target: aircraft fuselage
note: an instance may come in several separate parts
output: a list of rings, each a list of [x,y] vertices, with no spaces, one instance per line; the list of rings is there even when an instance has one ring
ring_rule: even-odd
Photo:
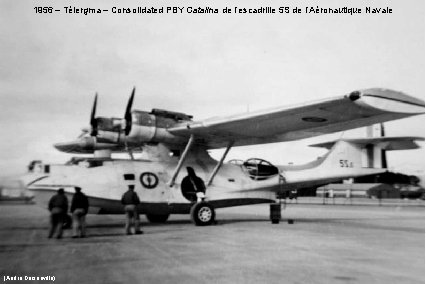
[[[195,159],[187,162],[178,175],[174,185],[169,187],[169,182],[177,164],[177,160],[172,159],[167,162],[160,162],[144,160],[107,160],[85,159],[75,164],[67,165],[50,165],[50,173],[30,186],[36,195],[36,202],[46,204],[55,191],[62,187],[70,198],[74,192],[74,187],[79,186],[89,198],[91,213],[108,214],[122,213],[121,196],[127,189],[127,184],[134,184],[136,192],[139,196],[141,201],[140,212],[150,214],[187,214],[194,203],[182,194],[181,182],[187,174],[186,167],[192,167],[197,175],[206,182],[216,163],[211,159]],[[216,208],[250,204],[274,202],[276,198],[276,192],[280,187],[278,174],[267,179],[261,180],[252,180],[240,165],[228,164],[223,164],[211,185],[206,188],[206,200]],[[122,177],[126,174],[132,174],[136,177],[134,181],[127,181]]]

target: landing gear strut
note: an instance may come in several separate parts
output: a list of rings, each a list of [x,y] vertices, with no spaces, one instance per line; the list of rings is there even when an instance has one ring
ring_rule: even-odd
[[[213,224],[215,221],[215,212],[214,207],[210,204],[206,202],[202,201],[204,202],[195,203],[192,207],[190,213],[191,219],[193,223],[197,226],[207,226]]]
[[[274,203],[270,204],[270,219],[273,225],[274,224],[279,224],[279,223],[281,219],[281,204],[279,203]]]

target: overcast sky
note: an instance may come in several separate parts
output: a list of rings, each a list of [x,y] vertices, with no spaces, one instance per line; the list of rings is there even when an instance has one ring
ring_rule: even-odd
[[[424,1],[345,1],[339,0],[257,1],[44,1],[1,0],[0,5],[0,127],[2,133],[0,143],[0,176],[23,172],[30,159],[40,159],[46,162],[64,162],[71,156],[57,152],[52,143],[74,140],[83,128],[88,126],[91,107],[95,92],[99,92],[98,115],[122,117],[131,89],[136,86],[135,109],[161,108],[188,113],[199,119],[303,102],[345,94],[357,89],[379,87],[395,89],[424,100],[425,92],[425,26]],[[363,8],[363,15],[303,14],[169,14],[135,15],[106,13],[99,15],[65,14],[64,6],[110,9],[119,3],[119,7],[153,6],[158,8],[171,6],[224,8],[297,6],[342,7],[346,6]],[[231,150],[229,158],[262,157],[279,164],[308,162],[325,152],[319,149],[306,149],[308,144],[340,137],[339,133],[314,139]],[[424,171],[424,149],[390,154],[389,166],[400,171]],[[424,136],[424,115],[385,124],[387,134]],[[392,14],[364,14],[365,6],[392,8]],[[34,5],[53,7],[62,11],[51,14],[35,14]],[[352,136],[347,131],[345,137]]]

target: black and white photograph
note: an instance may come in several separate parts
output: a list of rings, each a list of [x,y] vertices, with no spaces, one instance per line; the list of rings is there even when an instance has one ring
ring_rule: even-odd
[[[425,2],[388,0],[232,0],[116,0],[0,0],[0,188],[0,281],[8,283],[401,283],[425,283]]]

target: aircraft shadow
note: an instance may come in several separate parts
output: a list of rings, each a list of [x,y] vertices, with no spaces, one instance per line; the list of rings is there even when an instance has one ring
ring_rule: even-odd
[[[87,223],[86,228],[91,229],[113,228],[124,228],[124,221],[122,222],[109,223],[99,224],[93,224]]]
[[[148,223],[143,222],[142,225],[145,226],[161,226],[169,224],[181,225],[182,224],[191,224],[193,223],[189,220],[169,220],[171,221],[167,221],[164,223],[154,223],[146,222]]]
[[[94,238],[98,239],[101,238],[115,237],[119,236],[126,237],[126,236],[123,232],[107,233],[94,233],[89,231],[86,237],[81,239],[81,238],[76,239],[77,242],[77,240],[80,241],[87,240],[89,241]]]
[[[286,224],[290,222],[297,223],[317,223],[315,224],[324,223],[337,223],[348,222],[361,221],[364,219],[348,218],[308,218],[310,219],[304,218],[299,219],[289,218],[282,218],[279,223],[286,223]],[[235,219],[220,219],[216,221],[216,225],[222,225],[238,223],[261,223],[259,222],[271,223],[271,220],[269,218],[261,219],[252,219],[242,218],[239,218]]]
[[[252,219],[241,218],[237,219],[220,219],[215,221],[217,222],[213,225],[224,225],[238,223],[250,223],[267,222],[271,222],[270,219]]]
[[[25,226],[19,227],[15,226],[11,227],[1,227],[0,230],[1,231],[20,230],[47,230],[48,228],[47,224],[42,226],[31,226],[27,227]]]

